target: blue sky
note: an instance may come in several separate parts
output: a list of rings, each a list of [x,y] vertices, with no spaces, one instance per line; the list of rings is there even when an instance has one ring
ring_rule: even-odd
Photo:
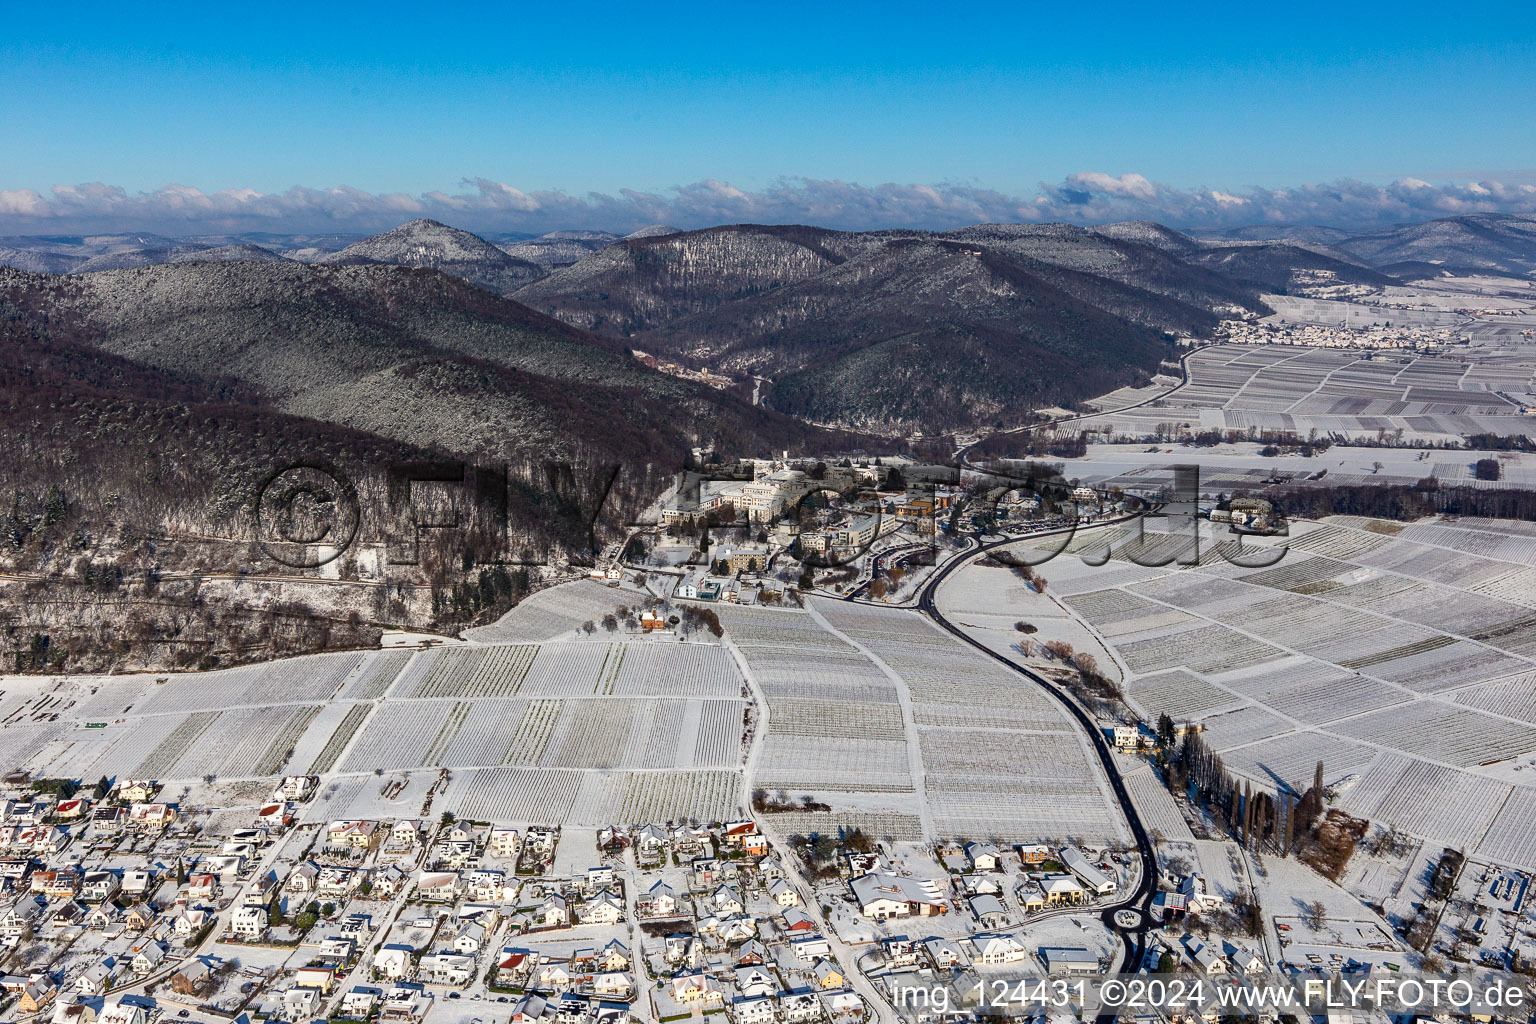
[[[754,193],[783,180],[976,188],[1022,198],[1077,173],[1136,174],[1170,189],[1272,189],[1350,179],[1383,184],[1394,180],[1536,182],[1536,6],[1487,4],[1467,12],[1415,4],[1221,5],[1162,12],[1163,5],[930,4],[586,5],[372,5],[349,6],[7,5],[0,41],[0,190],[36,190],[98,181],[137,196],[173,183],[201,191],[353,188],[370,194],[458,193],[477,178],[529,192],[658,192],[709,180]]]

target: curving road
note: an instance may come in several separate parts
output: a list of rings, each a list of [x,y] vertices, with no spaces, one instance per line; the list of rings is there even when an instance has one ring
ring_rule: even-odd
[[[1129,826],[1141,859],[1140,881],[1136,889],[1114,904],[1102,907],[1101,917],[1107,927],[1123,938],[1125,954],[1117,970],[1133,973],[1140,969],[1146,952],[1147,934],[1151,927],[1150,902],[1155,892],[1158,873],[1154,846],[1114,762],[1116,755],[1100,729],[1083,708],[1057,685],[1027,667],[989,648],[963,631],[939,610],[936,600],[937,590],[952,572],[991,550],[1019,542],[1015,539],[1006,539],[978,547],[954,558],[937,568],[920,592],[918,603],[919,610],[957,638],[1032,681],[1054,697],[1087,733]],[[1131,910],[1137,914],[1137,924],[1129,927],[1116,921],[1116,911]],[[1114,1020],[1118,1014],[1111,1012],[1100,1016],[1101,1024]]]

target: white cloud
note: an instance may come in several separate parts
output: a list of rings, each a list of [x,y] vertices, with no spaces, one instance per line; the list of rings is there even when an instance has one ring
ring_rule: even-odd
[[[545,231],[560,228],[596,228],[624,231],[656,222],[691,228],[727,223],[804,223],[851,229],[898,227],[945,228],[980,222],[1059,221],[1086,224],[1146,218],[1182,227],[1217,227],[1251,223],[1314,223],[1366,227],[1477,212],[1536,213],[1536,185],[1483,181],[1437,184],[1409,177],[1383,185],[1350,180],[1280,189],[1182,189],[1149,180],[1144,175],[1084,171],[1023,197],[960,184],[861,184],[789,177],[753,192],[712,178],[654,193],[630,189],[577,195],[555,190],[528,191],[488,178],[465,179],[456,192],[372,193],[347,186],[316,188],[297,186],[275,194],[240,187],[208,192],[178,184],[139,194],[99,182],[56,186],[45,194],[31,189],[0,190],[0,234],[150,231],[171,235],[252,231],[378,231],[413,217],[435,217],[476,232]]]

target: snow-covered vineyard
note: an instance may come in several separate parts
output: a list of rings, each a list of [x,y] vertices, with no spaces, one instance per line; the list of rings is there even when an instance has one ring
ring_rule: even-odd
[[[1193,720],[1229,768],[1265,787],[1305,788],[1319,758],[1344,810],[1501,863],[1536,869],[1536,530],[1528,523],[1464,518],[1409,524],[1338,517],[1292,527],[1288,555],[1273,569],[1242,568],[1215,556],[1208,542],[1198,568],[1142,567],[1118,556],[1100,569],[1063,556],[1043,566],[1053,593],[1107,644],[1126,673],[1128,697],[1144,716]],[[1092,533],[1075,541],[1080,548],[1095,543]]]
[[[443,771],[448,772],[447,806],[487,819],[601,824],[614,821],[723,820],[741,811],[746,689],[733,652],[720,644],[603,631],[590,635],[577,627],[621,603],[610,589],[583,583],[539,593],[496,629],[524,642],[322,655],[227,670],[179,675],[63,678],[13,677],[0,681],[0,762],[36,776],[151,778],[167,783],[240,783],[296,774],[320,775],[328,781],[316,806],[333,813],[384,813],[411,793],[417,806]]]

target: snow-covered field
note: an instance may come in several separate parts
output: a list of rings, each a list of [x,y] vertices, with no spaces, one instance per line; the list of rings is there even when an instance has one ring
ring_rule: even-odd
[[[1321,523],[1293,523],[1286,556],[1271,569],[1242,568],[1210,555],[1216,535],[1208,535],[1199,566],[1151,568],[1126,564],[1118,555],[1099,568],[1065,554],[1039,566],[1052,596],[1101,637],[1128,671],[1125,688],[1133,705],[1150,720],[1162,714],[1203,724],[1207,739],[1229,768],[1265,787],[1305,788],[1319,759],[1344,810],[1529,869],[1536,864],[1536,699],[1530,696],[1536,665],[1536,587],[1531,586],[1536,530],[1528,523],[1462,518],[1403,524],[1336,516]],[[1081,550],[1093,546],[1095,533],[1122,543],[1126,533],[1100,529],[1075,540]]]

